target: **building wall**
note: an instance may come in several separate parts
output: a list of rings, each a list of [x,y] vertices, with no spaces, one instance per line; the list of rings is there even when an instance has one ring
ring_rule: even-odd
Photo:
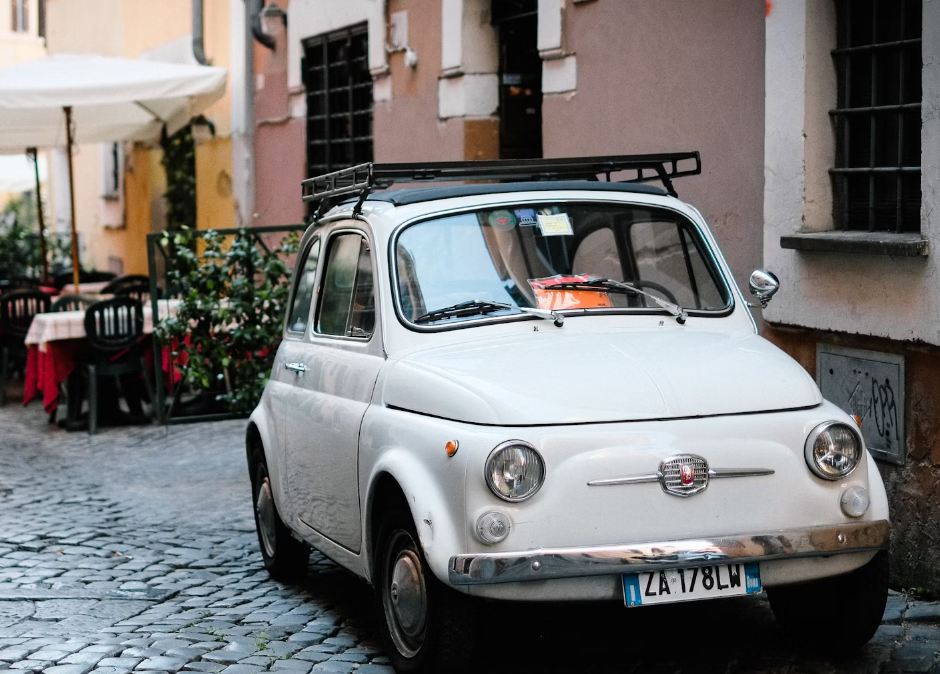
[[[564,3],[562,51],[576,56],[576,89],[571,92],[545,95],[543,106],[543,140],[545,157],[700,150],[704,174],[675,182],[680,198],[698,207],[713,230],[739,284],[746,288],[750,272],[761,266],[763,205],[763,72],[765,3],[759,0],[715,0],[692,3],[681,0],[600,0],[582,4]]]
[[[43,40],[35,35],[5,32],[0,28],[0,68],[10,67],[45,55],[45,45]]]
[[[793,0],[775,3],[766,21],[765,220],[764,263],[780,277],[781,289],[765,312],[765,336],[790,354],[818,379],[816,362],[818,345],[832,345],[904,357],[904,417],[906,435],[901,466],[878,461],[888,494],[892,524],[890,552],[893,587],[922,587],[933,593],[940,592],[940,544],[935,535],[940,525],[940,337],[940,286],[937,282],[937,241],[940,236],[940,215],[933,205],[940,187],[940,67],[940,2],[923,1],[922,209],[920,234],[929,242],[928,256],[912,257],[783,249],[780,237],[808,232],[820,233],[834,229],[831,182],[828,173],[835,160],[834,134],[828,111],[836,105],[836,76],[830,51],[835,45],[835,20],[830,0]]]
[[[379,83],[389,87],[390,95],[376,101],[374,117],[375,161],[411,161],[460,160],[464,158],[464,120],[455,118],[444,120],[438,119],[438,81],[441,71],[441,0],[389,0],[388,12],[407,12],[409,42],[418,59],[416,68],[405,66],[405,55],[402,50],[389,55],[389,83]]]
[[[256,184],[254,224],[270,226],[302,223],[306,213],[306,207],[301,198],[301,182],[305,177],[306,158],[305,147],[305,100],[302,93],[291,96],[288,84],[288,38],[286,29],[281,24],[273,35],[276,45],[273,51],[256,43],[256,62],[260,72],[256,77],[255,108],[255,158]],[[283,7],[290,12],[290,4]]]
[[[931,254],[921,257],[898,257],[789,250],[780,247],[780,236],[832,229],[830,182],[826,170],[833,164],[834,152],[828,110],[834,105],[834,92],[820,92],[820,82],[833,79],[833,63],[825,44],[820,47],[820,26],[833,24],[826,0],[795,0],[776,4],[767,21],[766,169],[764,261],[782,279],[782,290],[763,315],[770,322],[940,345],[940,288],[936,250],[940,235],[940,210],[932,207],[940,190],[940,64],[935,55],[940,52],[940,2],[924,2],[922,144],[922,204],[921,234],[929,241]]]

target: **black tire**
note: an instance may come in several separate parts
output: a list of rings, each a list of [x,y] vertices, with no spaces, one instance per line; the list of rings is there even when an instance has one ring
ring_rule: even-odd
[[[412,673],[436,671],[459,672],[467,671],[477,638],[479,621],[476,603],[440,582],[428,566],[410,514],[399,510],[393,510],[385,514],[379,525],[375,544],[374,575],[375,599],[380,628],[386,651],[396,671]],[[408,582],[410,588],[408,596],[399,590],[395,574]]]
[[[252,472],[252,495],[255,520],[259,543],[265,566],[273,580],[288,583],[299,581],[305,575],[308,564],[310,552],[306,545],[295,539],[280,517],[274,502],[267,466],[263,451],[259,441],[253,449],[250,468]]]
[[[887,599],[889,568],[887,551],[879,551],[867,565],[847,574],[796,585],[768,588],[767,593],[774,613],[778,621],[797,646],[813,651],[837,655],[848,655],[857,651],[869,641],[881,623]]]

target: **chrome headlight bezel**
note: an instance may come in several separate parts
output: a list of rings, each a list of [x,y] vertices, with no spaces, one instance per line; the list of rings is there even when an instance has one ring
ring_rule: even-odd
[[[831,420],[822,423],[813,428],[807,437],[804,446],[804,455],[806,463],[813,474],[822,479],[829,481],[837,481],[843,479],[852,473],[862,461],[864,453],[864,442],[858,430],[846,422]],[[847,471],[838,473],[828,473],[822,469],[816,459],[814,450],[817,439],[824,433],[831,431],[835,427],[845,428],[854,439],[856,444],[856,455],[854,463]]]
[[[490,452],[484,464],[484,481],[493,494],[504,501],[515,503],[527,500],[538,492],[545,480],[545,462],[541,455],[531,443],[520,440],[510,440],[499,444]],[[538,470],[538,478],[534,486],[521,496],[513,496],[504,494],[491,479],[492,473],[491,466],[495,459],[503,452],[515,447],[521,447],[529,451],[537,462]]]

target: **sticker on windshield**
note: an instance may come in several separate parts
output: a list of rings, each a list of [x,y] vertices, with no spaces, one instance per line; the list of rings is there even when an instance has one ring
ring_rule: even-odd
[[[536,218],[535,209],[515,209],[514,214],[517,219],[517,223],[520,227],[527,226],[535,226],[538,224]]]
[[[516,224],[516,218],[509,210],[498,210],[489,214],[488,219],[490,226],[499,231],[510,231]]]
[[[549,215],[537,214],[537,222],[543,236],[572,235],[573,231],[571,221],[569,217],[565,212],[559,214]]]

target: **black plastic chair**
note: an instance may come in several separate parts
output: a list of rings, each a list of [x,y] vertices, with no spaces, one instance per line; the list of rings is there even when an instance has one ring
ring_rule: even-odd
[[[48,311],[50,307],[50,297],[39,290],[25,289],[11,291],[0,295],[0,406],[6,403],[6,386],[11,364],[25,365],[27,350],[25,339],[34,316]]]
[[[79,274],[79,283],[92,283],[109,282],[115,279],[117,275],[111,272],[94,272],[81,270]],[[53,275],[53,286],[60,290],[66,285],[73,282],[74,279],[72,269],[68,269]]]
[[[110,299],[95,302],[88,307],[85,314],[84,325],[91,352],[79,360],[87,378],[88,420],[88,430],[90,434],[96,433],[98,424],[98,378],[102,376],[114,376],[120,388],[120,375],[141,373],[148,396],[153,399],[141,342],[144,322],[141,303],[129,296],[117,296]]]
[[[101,294],[112,294],[118,296],[129,296],[135,298],[142,304],[150,300],[150,282],[149,277],[140,275],[127,275],[116,278],[101,290]]]
[[[84,295],[78,294],[69,294],[60,296],[51,303],[50,312],[74,311],[85,310],[95,301]]]

